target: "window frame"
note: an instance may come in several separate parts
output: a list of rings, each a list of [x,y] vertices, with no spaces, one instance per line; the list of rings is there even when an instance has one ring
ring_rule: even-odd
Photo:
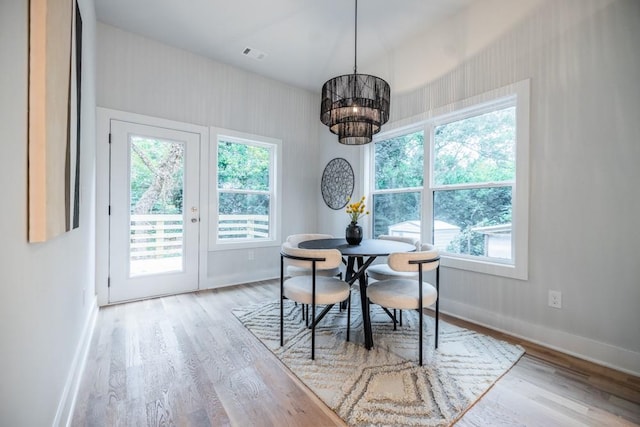
[[[209,140],[209,168],[208,179],[209,189],[208,193],[209,199],[209,232],[208,238],[210,251],[279,246],[281,239],[281,205],[282,169],[281,165],[282,153],[282,141],[278,139],[219,128],[211,128]],[[219,199],[220,193],[230,191],[220,191],[218,184],[218,145],[220,141],[242,144],[270,149],[269,182],[269,191],[245,190],[235,190],[231,192],[246,194],[269,194],[269,234],[267,238],[253,239],[220,239],[218,233],[219,209]]]
[[[424,190],[428,175],[427,170],[424,166],[428,160],[427,155],[423,156],[423,169],[422,186],[412,187],[405,187],[389,189],[375,189],[375,144],[389,139],[422,131],[423,133],[423,151],[428,144],[428,136],[423,122],[420,122],[382,133],[381,136],[376,136],[370,145],[370,154],[365,164],[369,164],[369,171],[367,179],[367,183],[369,190],[369,199],[371,203],[370,228],[372,234],[374,231],[374,221],[375,213],[373,212],[374,206],[374,195],[412,193],[419,192],[421,199],[421,213],[420,211],[421,221],[424,214],[424,209],[425,203],[424,199],[425,195]],[[421,236],[424,230],[421,230]]]
[[[464,188],[465,184],[452,186],[446,185],[433,185],[434,131],[437,126],[512,106],[516,106],[516,136],[515,157],[516,167],[514,183],[506,181],[493,183],[473,184],[467,188],[511,186],[512,190],[512,259],[502,262],[498,259],[451,253],[441,253],[441,266],[523,280],[528,280],[529,173],[529,140],[530,84],[528,79],[438,108],[394,124],[387,125],[388,130],[375,136],[373,142],[380,142],[398,135],[413,132],[422,128],[424,132],[424,170],[422,194],[421,231],[421,242],[433,242],[433,231],[434,193],[442,189]],[[381,191],[375,191],[375,147],[372,143],[372,147],[366,153],[367,174],[366,183],[371,197]]]

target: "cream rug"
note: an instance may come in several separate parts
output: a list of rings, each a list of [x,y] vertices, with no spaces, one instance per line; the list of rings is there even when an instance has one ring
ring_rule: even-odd
[[[279,346],[279,305],[277,301],[236,309],[233,314],[305,384],[349,425],[356,426],[439,426],[452,425],[525,353],[522,348],[440,321],[439,349],[434,349],[434,319],[426,314],[425,319],[423,366],[418,366],[417,312],[404,310],[402,327],[394,331],[389,317],[377,306],[371,306],[374,348],[368,352],[363,345],[362,323],[358,292],[352,292],[351,341],[346,343],[346,310],[341,312],[335,306],[316,329],[316,346],[315,361],[310,360],[311,338],[310,330],[305,327],[300,308],[289,301],[285,301],[285,346]]]

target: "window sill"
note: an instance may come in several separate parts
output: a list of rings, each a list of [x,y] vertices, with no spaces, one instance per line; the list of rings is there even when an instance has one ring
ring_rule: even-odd
[[[441,254],[441,260],[440,265],[446,267],[486,274],[522,280],[528,280],[527,264],[521,265],[514,265],[488,261],[458,257],[453,254]]]
[[[210,252],[217,251],[222,251],[242,249],[247,249],[269,247],[275,247],[280,246],[281,242],[271,239],[269,240],[263,240],[255,241],[257,240],[245,241],[219,242],[211,244],[208,249]]]

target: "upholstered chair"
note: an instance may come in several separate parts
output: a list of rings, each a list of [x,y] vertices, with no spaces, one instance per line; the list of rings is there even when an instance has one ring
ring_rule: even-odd
[[[311,240],[328,239],[334,238],[331,234],[309,233],[306,234],[296,234],[288,236],[285,242],[295,248],[297,248],[300,242]],[[310,270],[302,265],[302,267],[291,263],[287,261],[286,264],[286,274],[290,277],[311,274]],[[332,276],[341,275],[340,265],[333,268],[323,269],[318,269],[317,274],[324,276]]]
[[[435,332],[434,336],[435,348],[438,348],[439,306],[438,294],[439,290],[439,254],[435,249],[415,252],[392,253],[387,260],[391,269],[398,272],[405,272],[416,273],[417,276],[408,278],[402,277],[391,278],[371,283],[366,290],[370,303],[376,304],[388,309],[414,309],[418,311],[419,319],[419,364],[423,365],[423,308],[435,304]],[[435,269],[435,286],[425,281],[422,274]]]
[[[367,276],[372,279],[379,280],[386,280],[386,279],[402,277],[407,278],[413,277],[418,273],[408,272],[403,272],[395,271],[389,267],[388,263],[384,262],[385,263],[372,264],[367,270]],[[417,250],[421,250],[420,240],[414,237],[381,235],[377,239],[398,241],[411,244],[415,246]]]
[[[347,301],[347,330],[346,339],[349,340],[351,307],[350,300],[350,287],[348,283],[335,276],[326,276],[318,274],[319,271],[332,269],[338,267],[342,261],[341,252],[336,249],[327,249],[311,250],[294,247],[286,242],[281,246],[280,304],[280,344],[284,346],[284,300],[288,299],[309,307],[311,311],[311,359],[315,359],[315,330],[316,326],[333,305]],[[293,266],[309,269],[310,275],[301,275],[285,278],[285,259]],[[325,305],[324,310],[316,317],[316,309],[318,305]]]

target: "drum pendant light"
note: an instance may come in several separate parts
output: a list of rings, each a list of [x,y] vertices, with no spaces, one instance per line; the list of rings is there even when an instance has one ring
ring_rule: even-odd
[[[354,70],[353,74],[343,75],[330,79],[322,86],[320,119],[323,124],[327,125],[332,133],[338,135],[340,143],[347,145],[362,145],[371,142],[373,135],[379,132],[382,125],[388,121],[390,105],[390,85],[384,80],[375,76],[357,73],[357,0],[355,0],[355,33]]]

